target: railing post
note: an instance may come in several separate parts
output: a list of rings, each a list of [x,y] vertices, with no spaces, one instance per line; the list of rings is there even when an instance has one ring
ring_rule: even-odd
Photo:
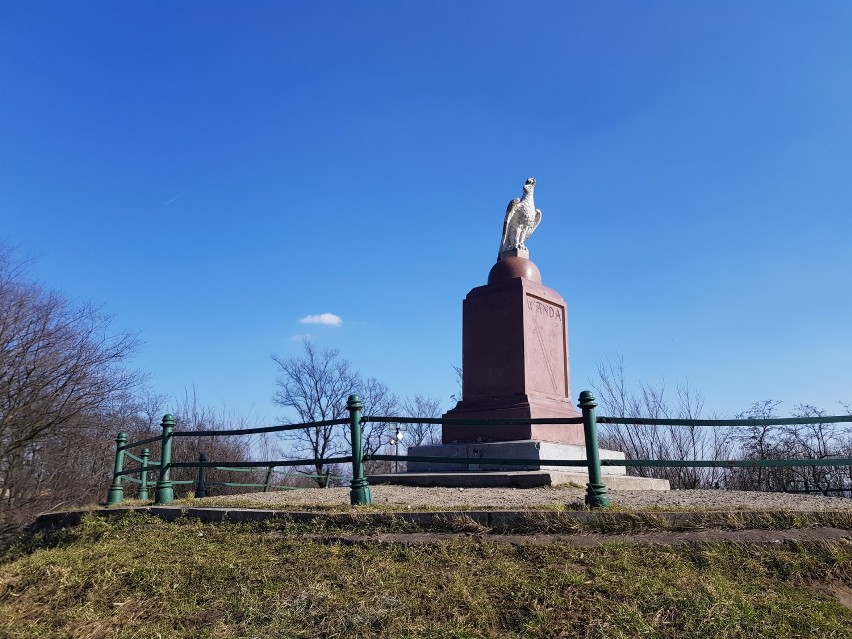
[[[592,508],[606,507],[610,504],[606,485],[602,482],[596,418],[594,409],[597,405],[593,394],[589,391],[583,391],[580,395],[579,406],[582,412],[589,480],[585,499],[585,503]]]
[[[266,475],[265,479],[263,492],[268,492],[273,474],[273,467],[269,465]]]
[[[148,448],[144,448],[141,452],[141,467],[142,465],[140,488],[137,496],[139,500],[147,500],[149,497],[148,492],[148,467],[150,452]]]
[[[174,492],[172,483],[170,479],[171,450],[172,446],[172,434],[175,422],[174,417],[169,414],[165,414],[161,421],[162,433],[162,444],[159,477],[156,486],[155,505],[164,505],[170,503],[174,498]]]
[[[197,498],[202,498],[206,497],[206,468],[204,464],[207,460],[206,453],[199,453],[197,478],[195,496]]]
[[[350,501],[352,505],[368,505],[372,503],[371,491],[367,480],[364,475],[362,434],[361,423],[361,411],[363,405],[358,395],[349,395],[347,403],[347,408],[350,413],[352,452],[352,475],[350,495]]]
[[[124,496],[124,489],[122,481],[122,475],[125,453],[124,447],[128,441],[128,435],[124,432],[119,432],[116,439],[116,452],[113,479],[111,486],[108,492],[107,505],[113,505],[122,503]]]
[[[330,482],[331,470],[327,469],[325,474],[324,481],[324,488],[329,488]]]

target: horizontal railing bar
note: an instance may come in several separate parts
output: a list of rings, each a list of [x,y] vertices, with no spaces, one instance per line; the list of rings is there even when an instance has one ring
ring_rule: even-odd
[[[349,463],[353,460],[351,456],[341,457],[322,459],[298,460],[261,461],[255,462],[239,462],[243,467],[260,468],[264,468],[270,466],[291,466],[314,465],[319,464],[326,465],[340,463]],[[211,468],[228,464],[228,462],[216,461],[198,462],[171,462],[170,468],[182,468],[203,466],[207,468]]]
[[[279,486],[271,485],[267,487],[265,484],[243,484],[227,482],[205,482],[206,487],[216,486],[223,487],[254,487],[267,488],[270,490],[305,490],[301,487],[289,486]]]
[[[171,434],[175,437],[188,437],[197,436],[204,437],[242,435],[246,435],[312,428],[349,424],[349,419],[337,419],[306,423],[281,425],[276,426],[245,429],[215,430],[211,431],[176,431]]]
[[[171,480],[172,485],[173,484],[179,484],[183,485],[196,484],[198,480],[192,479],[194,480]]]
[[[601,459],[601,466],[690,468],[695,467],[805,467],[809,466],[832,467],[845,467],[852,466],[852,458],[825,458],[821,459],[756,460],[639,460]],[[364,455],[364,461],[432,462],[441,464],[458,463],[486,465],[521,465],[585,467],[589,464],[586,460],[520,459],[423,456],[405,456],[374,454]],[[218,466],[219,462],[173,462],[169,467],[178,468],[191,468],[201,466],[227,472],[250,472],[254,469],[268,467],[270,462],[243,462],[249,468],[239,471],[235,468]],[[351,456],[321,460],[285,460],[273,462],[275,466],[296,466],[320,463],[325,465],[351,462]],[[142,467],[132,467],[117,474],[128,481],[141,484],[141,480],[128,476],[142,471]],[[295,474],[294,477],[315,478],[325,478],[326,475]],[[346,480],[350,477],[331,475],[331,479]],[[159,465],[145,469],[151,472],[160,470]],[[181,483],[193,483],[189,480]]]
[[[141,479],[139,479],[131,477],[124,477],[124,480],[127,481],[138,484],[142,483]]]
[[[150,438],[129,443],[123,446],[119,447],[119,450],[125,450],[133,448],[142,445],[159,441],[162,439],[162,435],[158,435]]]
[[[124,452],[125,456],[141,464],[142,462],[142,458],[135,455],[127,451]]]
[[[264,466],[248,468],[216,466],[212,469],[227,472],[258,472],[258,468],[268,467],[272,466],[267,461]],[[326,474],[316,475],[299,473],[295,474],[289,471],[277,471],[273,469],[272,473],[296,477],[321,478],[325,478]],[[329,475],[330,478],[337,479],[351,479],[351,477]]]
[[[597,417],[596,421],[600,424],[637,425],[657,426],[661,425],[682,426],[765,426],[819,424],[852,422],[852,416],[831,416],[829,417],[789,418],[757,419],[742,419],[720,420],[698,419],[655,419],[611,417]]]
[[[252,461],[242,462],[243,470],[238,467],[218,466],[223,462],[197,462],[172,462],[169,467],[181,468],[202,466],[216,470],[240,472],[256,472],[256,469],[280,466],[290,467],[294,466],[309,465],[320,463],[324,465],[335,463],[348,463],[352,462],[352,457],[339,457],[322,460],[317,459],[309,460],[291,460],[251,462]],[[144,469],[140,466],[136,466],[123,469],[118,475],[123,476],[127,479],[131,479],[127,475],[139,473],[145,470],[152,472],[160,472],[160,461],[151,461],[148,467]],[[305,477],[314,477],[325,478],[326,474],[318,475],[312,475],[299,473],[292,476]],[[331,475],[331,478],[344,479],[352,479],[349,477]],[[291,474],[286,471],[272,471],[277,474]]]
[[[821,459],[765,460],[637,460],[601,459],[602,466],[654,467],[801,467],[810,466],[841,467],[852,466],[852,458],[827,458]],[[588,465],[587,460],[516,459],[424,456],[403,456],[376,454],[364,455],[364,461],[380,461],[454,463],[489,465],[547,465],[584,467]],[[275,461],[275,465],[286,466],[309,465],[313,463],[333,464],[351,462],[351,458],[331,458],[324,460]],[[196,467],[200,465],[217,470],[241,472],[234,468],[215,466],[215,462],[174,462],[169,467]],[[141,466],[123,470],[120,474],[125,480],[140,483],[142,481],[126,475],[141,472]],[[292,477],[317,478],[325,478],[326,475],[293,474]],[[255,468],[264,468],[270,464],[264,462],[245,462]],[[352,479],[349,477],[331,475],[331,479]],[[159,471],[158,467],[148,467],[147,471]],[[248,467],[244,472],[252,472]]]
[[[699,467],[728,467],[745,468],[768,467],[796,467],[819,466],[835,466],[839,467],[852,466],[852,458],[843,458],[841,459],[806,459],[772,460],[687,460],[680,461],[668,460],[601,460],[601,466],[655,467],[682,467],[686,468]]]
[[[259,483],[248,483],[226,482],[213,482],[205,481],[205,486],[218,486],[235,487],[260,488],[265,487],[265,484]]]
[[[117,475],[124,476],[132,474],[140,473],[144,470],[145,471],[158,473],[160,469],[159,462],[153,462],[157,465],[150,465],[145,468],[138,466],[128,468],[124,468],[121,472],[116,474]],[[129,477],[125,477],[125,479],[130,479]]]
[[[662,425],[681,426],[769,426],[844,423],[852,423],[852,415],[838,416],[791,418],[754,419],[726,419],[722,420],[700,419],[637,418],[597,416],[598,424],[658,426]],[[544,425],[575,424],[582,424],[582,417],[560,418],[450,419],[390,416],[363,416],[362,422],[427,424],[461,426],[488,426],[536,424]],[[212,430],[206,431],[176,431],[171,434],[175,437],[206,437],[247,435],[349,424],[348,418],[322,421],[245,429]],[[118,448],[125,451],[145,444],[161,441],[160,435],[126,444]]]
[[[286,486],[278,486],[262,484],[250,483],[220,482],[205,482],[206,487],[218,486],[219,487],[248,487],[265,488],[283,490],[304,490],[304,487]]]
[[[810,466],[852,466],[852,458],[832,458],[828,459],[757,460],[641,460],[601,459],[601,466],[654,467],[783,467]],[[526,465],[549,466],[575,466],[584,467],[588,465],[587,460],[520,459],[477,458],[463,457],[401,456],[375,454],[363,456],[365,460],[384,461],[402,461],[448,463],[460,463],[484,465]]]
[[[512,425],[541,424],[582,424],[582,417],[564,418],[526,418],[482,419],[464,419],[452,418],[448,419],[432,418],[369,416],[363,416],[362,422],[400,423],[423,424],[432,424],[462,426]]]
[[[454,457],[424,456],[402,456],[373,454],[364,456],[364,461],[395,461],[449,463],[459,463],[489,465],[532,465],[541,466],[545,465],[585,467],[589,464],[586,460],[571,460],[513,459]]]

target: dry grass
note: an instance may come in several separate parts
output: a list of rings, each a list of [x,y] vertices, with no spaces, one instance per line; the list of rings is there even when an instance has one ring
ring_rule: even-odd
[[[288,526],[291,532],[346,532],[359,533],[382,532],[394,533],[415,532],[488,532],[522,534],[630,534],[648,532],[682,532],[708,529],[735,530],[773,529],[780,530],[820,527],[852,529],[852,511],[726,511],[686,508],[669,510],[647,509],[642,511],[613,508],[599,510],[542,508],[509,513],[499,511],[451,509],[441,511],[412,509],[401,510],[397,507],[370,505],[342,509],[335,507],[275,511],[275,519]],[[114,514],[115,509],[107,509],[96,514]],[[228,518],[228,507],[217,506]],[[243,507],[230,506],[238,511]]]
[[[422,545],[317,543],[289,524],[205,524],[191,519],[168,523],[141,514],[124,517],[87,517],[82,525],[64,532],[27,536],[0,556],[0,638],[71,637],[83,639],[157,637],[193,638],[284,637],[441,637],[717,637],[852,637],[852,613],[831,594],[852,589],[852,544],[846,542],[792,543],[774,545],[712,544],[649,546],[621,542],[583,549],[562,542],[545,546],[515,546],[487,543],[468,537]],[[471,520],[447,521],[447,527],[471,528]]]

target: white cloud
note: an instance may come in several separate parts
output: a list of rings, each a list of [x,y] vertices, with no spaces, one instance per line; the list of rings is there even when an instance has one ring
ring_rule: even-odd
[[[318,324],[338,327],[342,325],[343,321],[339,316],[331,313],[323,313],[318,315],[308,315],[300,319],[299,322],[303,324]]]

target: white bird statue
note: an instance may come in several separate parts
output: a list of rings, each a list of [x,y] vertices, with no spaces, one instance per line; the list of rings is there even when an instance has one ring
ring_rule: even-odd
[[[537,181],[533,178],[528,178],[524,184],[522,197],[513,199],[508,205],[505,217],[501,242],[497,260],[510,256],[529,257],[529,252],[525,245],[525,241],[532,234],[539,224],[541,219],[541,211],[534,207],[534,188]]]

